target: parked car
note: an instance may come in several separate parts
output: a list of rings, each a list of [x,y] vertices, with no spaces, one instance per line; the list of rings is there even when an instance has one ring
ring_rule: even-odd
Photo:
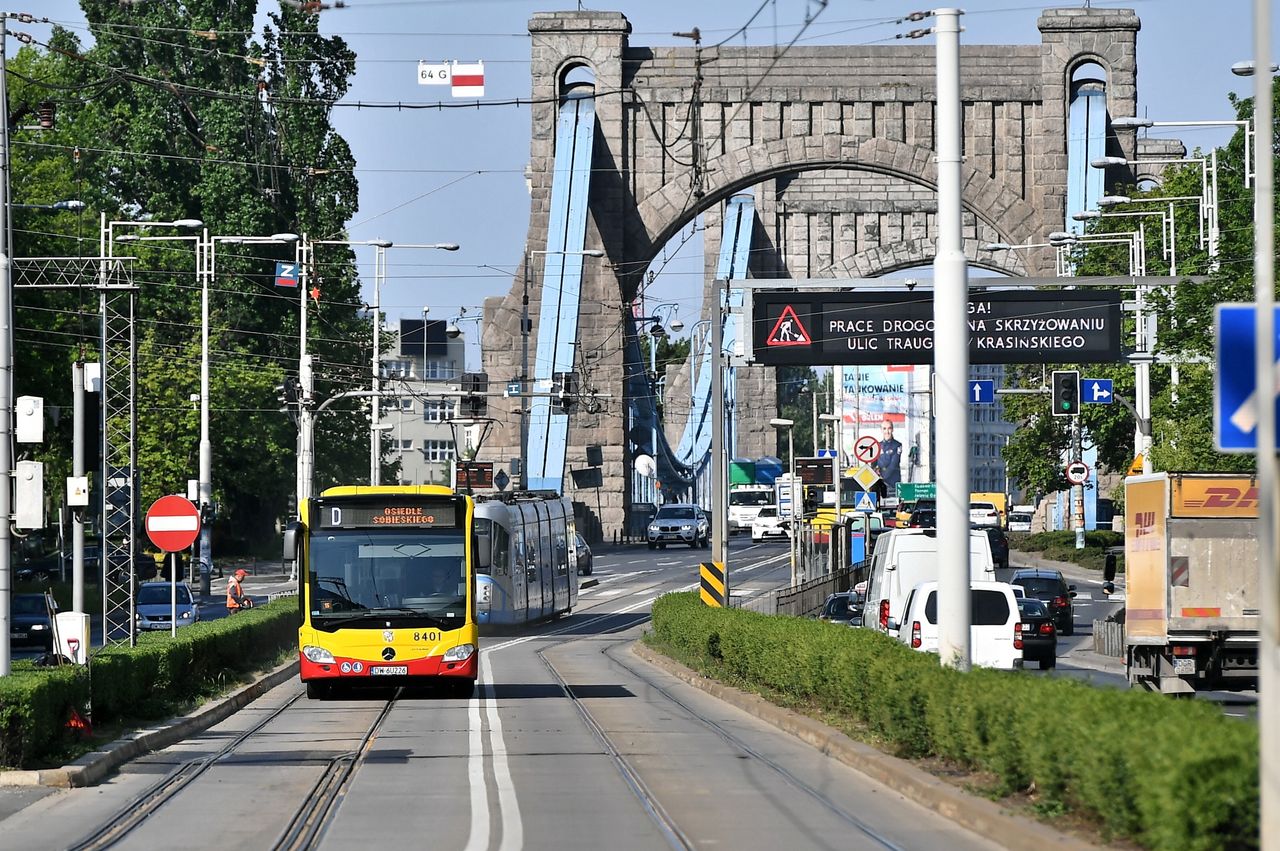
[[[1008,525],[1008,531],[1013,532],[1031,532],[1032,514],[1028,512],[1013,511],[1009,514]]]
[[[1023,667],[1023,645],[1019,609],[1011,588],[1007,583],[974,580],[971,584],[971,619],[970,648],[972,665],[1007,670]],[[902,622],[890,621],[890,635],[896,628],[898,641],[922,652],[938,652],[937,599],[937,581],[926,581],[915,586],[906,600]]]
[[[137,626],[139,630],[171,629],[173,610],[171,603],[171,584],[167,582],[146,582],[139,585],[135,607]],[[174,591],[176,595],[177,627],[188,626],[200,620],[196,602],[188,585],[183,582],[178,582]]]
[[[589,546],[581,534],[575,533],[577,553],[577,562],[576,567],[578,575],[591,575],[593,571],[593,555]]]
[[[1022,597],[1017,600],[1021,624],[1024,662],[1036,661],[1041,669],[1056,667],[1057,643],[1057,631],[1053,616],[1046,605],[1038,599]]]
[[[1010,546],[1005,531],[998,526],[989,526],[985,525],[973,528],[979,528],[987,534],[991,547],[993,561],[996,567],[1004,569],[1009,568],[1010,552]]]
[[[667,543],[684,543],[692,547],[707,547],[709,543],[709,523],[706,515],[700,507],[693,504],[670,503],[661,505],[647,528],[647,541],[649,549],[664,548]]]
[[[985,526],[990,525],[997,526],[1001,524],[999,509],[994,503],[988,502],[970,501],[969,506],[969,513],[970,523],[976,526]]]
[[[863,600],[855,591],[832,593],[824,603],[822,611],[818,616],[819,620],[824,622],[843,625],[860,625],[862,620],[861,609]]]
[[[1076,595],[1076,585],[1068,584],[1060,571],[1051,569],[1020,569],[1015,572],[1009,581],[1013,584],[1018,584],[1025,588],[1027,596],[1044,602],[1054,617],[1056,628],[1061,635],[1070,636],[1074,634],[1074,610],[1073,599]]]
[[[788,518],[780,517],[777,506],[763,506],[751,524],[751,540],[757,544],[770,537],[777,537],[788,538],[790,534]]]
[[[44,594],[35,593],[21,593],[12,595],[10,609],[10,640],[13,645],[38,645],[48,652],[53,651],[53,629]]]

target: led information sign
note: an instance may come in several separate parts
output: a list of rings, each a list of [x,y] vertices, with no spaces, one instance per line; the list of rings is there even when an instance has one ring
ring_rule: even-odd
[[[795,462],[795,469],[797,478],[803,485],[830,485],[833,481],[834,458],[797,458]]]
[[[754,296],[753,335],[754,362],[769,365],[801,364],[850,365],[932,364],[934,328],[932,293],[844,292],[759,292]],[[973,293],[969,300],[970,362],[976,364],[1031,363],[1097,363],[1121,361],[1121,294],[1117,291],[1065,291],[1013,290]]]
[[[410,498],[358,498],[338,500],[319,500],[317,524],[320,528],[458,528],[458,505],[453,499],[424,501]]]

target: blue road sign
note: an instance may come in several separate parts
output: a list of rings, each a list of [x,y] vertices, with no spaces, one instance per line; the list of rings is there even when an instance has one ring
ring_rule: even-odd
[[[1113,379],[1089,378],[1081,378],[1080,385],[1083,403],[1104,404],[1113,404]]]
[[[522,382],[519,379],[507,382],[505,394],[507,396],[518,396],[522,394],[523,390]]]
[[[1216,309],[1215,331],[1216,343],[1216,371],[1214,409],[1214,427],[1215,445],[1218,451],[1234,453],[1251,453],[1257,450],[1256,432],[1258,395],[1255,383],[1255,304],[1219,304]],[[1274,388],[1269,388],[1266,395],[1268,403],[1276,406],[1280,413]],[[1280,340],[1280,317],[1274,327]],[[1277,341],[1275,351],[1280,354],[1280,341]],[[1280,308],[1276,308],[1276,317],[1280,316]]]
[[[993,380],[969,380],[969,401],[974,404],[981,404],[983,405],[995,403],[995,384]]]
[[[878,498],[874,492],[859,492],[855,500],[854,508],[856,511],[872,513],[876,511]]]
[[[816,457],[823,458],[836,458],[836,450],[823,448],[824,449],[819,449]]]
[[[280,262],[276,262],[275,283],[276,286],[291,287],[297,287],[299,282],[298,271],[298,264],[294,263]]]

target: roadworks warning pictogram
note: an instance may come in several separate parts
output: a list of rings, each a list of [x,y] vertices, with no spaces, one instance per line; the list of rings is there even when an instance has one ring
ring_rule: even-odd
[[[805,328],[792,307],[788,305],[783,308],[782,313],[766,341],[766,345],[770,347],[811,345],[812,339]]]

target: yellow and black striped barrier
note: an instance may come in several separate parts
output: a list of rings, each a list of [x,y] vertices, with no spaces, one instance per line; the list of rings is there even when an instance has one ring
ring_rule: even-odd
[[[700,564],[700,594],[702,602],[708,606],[721,607],[728,607],[728,589],[723,563],[709,562]]]

